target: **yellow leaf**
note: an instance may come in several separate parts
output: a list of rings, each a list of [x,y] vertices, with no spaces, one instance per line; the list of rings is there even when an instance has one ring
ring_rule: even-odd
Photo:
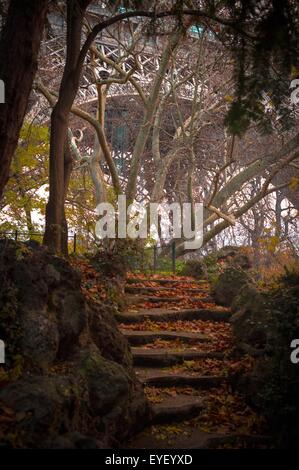
[[[289,188],[292,190],[296,190],[299,184],[299,177],[292,177],[290,182],[289,184]]]
[[[233,97],[230,95],[225,95],[225,101],[229,103],[233,102]]]
[[[299,69],[293,65],[291,67],[291,79],[297,78],[299,75]]]

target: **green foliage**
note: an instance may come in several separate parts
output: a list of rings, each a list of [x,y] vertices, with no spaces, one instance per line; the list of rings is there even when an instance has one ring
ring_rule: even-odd
[[[186,261],[184,266],[181,271],[181,274],[185,276],[191,276],[198,279],[202,278],[204,275],[204,271],[203,264],[201,260],[193,260],[191,259]]]
[[[231,133],[235,135],[240,136],[245,133],[250,124],[251,119],[255,116],[248,111],[247,107],[241,101],[236,101],[232,103],[225,120],[225,124],[229,126]]]
[[[281,285],[269,292],[269,299],[272,306],[271,311],[273,320],[270,324],[274,331],[269,349],[271,354],[270,359],[264,384],[259,393],[261,405],[265,414],[270,422],[272,429],[276,436],[278,441],[278,445],[285,447],[297,447],[299,424],[299,409],[298,398],[299,392],[298,369],[298,364],[293,364],[290,360],[291,349],[290,346],[292,340],[299,337],[299,276],[298,272],[292,272],[285,275],[281,280]]]
[[[38,157],[47,156],[49,151],[49,131],[48,127],[44,126],[35,125],[28,122],[24,122],[23,126],[20,133],[20,138],[19,145],[16,151],[16,156],[19,164],[28,168],[36,168],[37,161]]]
[[[203,269],[205,273],[205,275],[213,287],[214,284],[215,285],[218,280],[219,276],[222,271],[222,267],[218,262],[217,255],[216,253],[212,253],[203,258]]]
[[[107,242],[106,246],[101,247],[95,255],[91,256],[91,262],[95,269],[108,278],[115,277],[125,278],[126,272],[135,268],[133,266],[147,266],[147,261],[146,250],[144,247],[143,241],[137,239],[137,240],[120,239],[112,242]]]
[[[214,285],[217,283],[220,275],[228,267],[234,267],[241,271],[244,270],[246,271],[252,267],[248,250],[243,247],[230,246],[226,246],[216,251],[211,253],[203,258],[202,262],[203,268],[205,275],[211,284]]]
[[[260,0],[243,0],[236,2],[228,0],[226,4],[230,10],[232,21],[236,28],[234,32],[229,28],[224,34],[232,49],[234,57],[234,73],[236,88],[235,96],[226,120],[232,133],[239,135],[243,134],[251,122],[256,122],[262,131],[268,132],[273,128],[271,119],[279,116],[280,129],[288,129],[292,124],[292,117],[290,111],[290,81],[295,77],[293,71],[298,68],[299,31],[298,16],[298,3],[291,0],[273,0],[267,3]],[[240,30],[245,31],[246,34],[240,34]],[[265,96],[267,101],[267,110],[265,106]]]
[[[20,348],[20,340],[22,336],[22,332],[18,308],[18,289],[11,282],[8,278],[7,273],[6,266],[8,262],[5,258],[3,253],[0,266],[0,282],[1,286],[0,293],[0,338],[4,339],[6,347],[6,362],[0,371],[0,380],[15,379],[21,374],[23,367],[23,361]],[[22,248],[19,246],[15,253],[16,255],[15,259],[19,260],[22,255]]]
[[[31,123],[25,122],[21,130],[19,144],[12,161],[11,170],[11,176],[6,186],[3,201],[3,216],[4,221],[0,225],[1,231],[13,230],[26,227],[28,231],[32,231],[36,228],[32,218],[33,211],[44,215],[46,198],[44,192],[47,188],[49,137],[48,128],[44,126],[35,125]],[[44,191],[40,191],[42,186]]]
[[[73,171],[71,180],[70,180],[68,192],[67,203],[65,206],[65,212],[69,227],[73,228],[78,233],[77,242],[77,253],[84,253],[87,249],[87,238],[90,236],[94,237],[94,231],[96,219],[96,215],[94,211],[96,204],[94,197],[94,191],[92,182],[87,169],[85,169],[78,171]]]
[[[285,273],[283,277],[281,278],[281,282],[284,286],[289,287],[287,286],[295,287],[297,286],[298,288],[299,280],[299,268],[298,264],[291,269],[289,269],[286,265],[285,268]]]
[[[145,246],[148,245],[144,241],[136,239],[138,240],[127,240],[126,247],[123,253],[125,259],[125,263],[128,270],[135,271],[137,270],[142,272],[146,272],[152,269],[153,263],[153,248]]]

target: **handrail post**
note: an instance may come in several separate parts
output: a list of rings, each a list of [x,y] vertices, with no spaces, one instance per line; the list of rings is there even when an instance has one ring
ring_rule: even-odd
[[[176,271],[176,245],[174,239],[171,246],[172,262],[172,269],[174,275]]]
[[[158,253],[157,246],[155,243],[154,247],[154,251],[153,255],[154,253],[153,266],[153,270],[155,274],[157,267],[157,255]]]
[[[76,253],[77,237],[76,231],[75,233],[74,231],[73,242],[73,252]]]

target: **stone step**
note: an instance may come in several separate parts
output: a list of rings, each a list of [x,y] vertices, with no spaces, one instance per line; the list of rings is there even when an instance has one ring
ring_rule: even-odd
[[[271,446],[271,439],[269,436],[257,435],[247,435],[239,433],[211,433],[186,425],[184,428],[185,433],[181,432],[169,439],[161,439],[160,436],[146,430],[135,436],[125,448],[144,449],[216,449],[225,444],[229,444],[233,448],[240,448],[240,442],[250,447]]]
[[[203,411],[204,405],[204,401],[202,398],[198,397],[183,395],[176,395],[175,397],[169,398],[163,401],[161,404],[153,405],[152,409],[153,413],[151,424],[160,424],[184,421],[192,418],[199,415]]]
[[[135,371],[138,378],[144,385],[162,388],[163,387],[189,387],[201,389],[207,389],[216,387],[228,381],[228,378],[223,376],[206,376],[192,375],[184,373],[173,373],[164,369],[135,367]]]
[[[185,433],[182,432],[171,436],[171,439],[167,439],[166,435],[163,439],[158,435],[147,430],[144,431],[136,435],[124,448],[135,449],[194,449],[192,448],[205,449],[210,448],[209,441],[217,437],[217,433],[210,433],[193,428],[190,426],[184,426]]]
[[[144,322],[146,320],[150,320],[156,322],[164,322],[180,320],[200,320],[226,322],[230,321],[231,312],[227,310],[217,309],[182,309],[178,310],[158,308],[154,308],[152,309],[143,309],[135,313],[135,312],[116,313],[115,317],[118,322],[127,324]]]
[[[225,354],[218,352],[202,352],[190,350],[186,350],[179,352],[172,351],[167,349],[146,349],[134,347],[131,349],[135,366],[142,366],[165,367],[173,365],[182,363],[186,360],[214,359],[223,359]]]
[[[165,294],[168,292],[173,292],[175,288],[163,287],[152,287],[144,286],[146,287],[140,286],[125,286],[125,291],[126,293],[137,294],[145,294],[159,292],[165,292]],[[203,288],[184,288],[184,293],[193,294],[198,294],[202,293],[207,292],[207,288],[201,287]]]
[[[237,445],[239,447],[240,443],[247,446],[253,447],[257,447],[265,446],[270,447],[273,445],[272,438],[266,435],[250,435],[238,433],[233,433],[231,434],[227,434],[211,436],[208,441],[207,448],[212,449],[216,449],[221,446],[229,444],[232,447]]]
[[[199,333],[188,332],[184,332],[160,331],[138,331],[122,329],[119,331],[121,331],[128,340],[131,345],[141,345],[149,343],[154,341],[158,339],[169,340],[181,340],[187,343],[211,342],[211,340],[206,336]]]
[[[126,281],[127,284],[133,284],[147,282],[154,282],[158,284],[165,285],[181,284],[185,284],[196,285],[205,284],[209,281],[205,280],[187,279],[179,279],[159,278],[127,278]]]
[[[181,302],[181,301],[186,299],[187,298],[182,296],[170,297],[146,296],[147,295],[145,295],[130,295],[126,297],[128,305],[129,304],[133,304],[137,305],[137,304],[145,302],[158,303],[176,303]],[[205,302],[213,302],[213,301],[212,297],[194,297],[194,300],[198,300],[204,303]]]

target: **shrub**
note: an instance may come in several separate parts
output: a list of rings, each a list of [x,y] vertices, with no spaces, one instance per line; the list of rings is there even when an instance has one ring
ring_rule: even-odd
[[[204,269],[203,264],[201,260],[194,260],[190,259],[185,262],[184,266],[181,270],[180,274],[184,276],[191,276],[195,278],[199,278],[203,277],[204,273]]]
[[[279,447],[298,447],[299,417],[299,408],[298,397],[299,395],[298,364],[293,364],[290,359],[291,350],[290,345],[292,340],[299,337],[299,277],[298,273],[295,281],[295,272],[292,277],[291,280],[288,274],[281,279],[281,286],[268,294],[271,296],[272,304],[273,326],[276,333],[273,338],[271,346],[271,362],[268,380],[266,380],[260,392],[261,405],[266,415],[277,438]]]

